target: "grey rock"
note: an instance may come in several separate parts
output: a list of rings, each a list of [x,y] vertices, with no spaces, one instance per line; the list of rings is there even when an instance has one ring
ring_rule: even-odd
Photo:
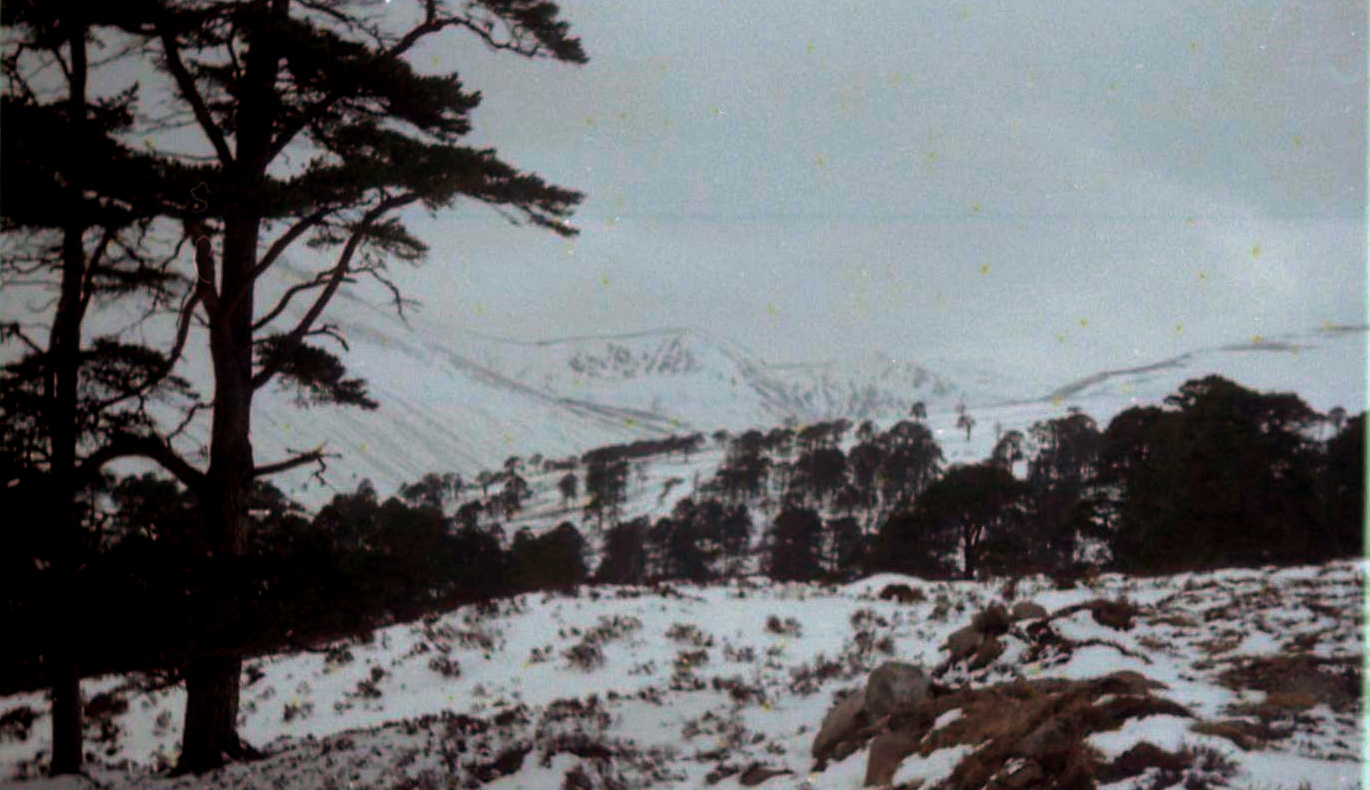
[[[973,625],[964,627],[952,633],[947,639],[945,645],[949,653],[948,661],[952,663],[973,655],[984,638],[984,634],[978,630]]]
[[[835,747],[865,725],[865,694],[859,690],[841,701],[830,710],[824,718],[811,748],[811,754],[817,760],[826,761],[832,754]]]
[[[929,695],[930,680],[922,668],[915,665],[901,662],[887,662],[874,669],[868,679],[865,697],[865,711],[870,720],[874,721],[893,712],[897,708],[916,705]]]
[[[976,615],[972,622],[972,626],[981,633],[995,635],[1007,632],[1011,622],[1007,609],[1000,603],[996,602]]]

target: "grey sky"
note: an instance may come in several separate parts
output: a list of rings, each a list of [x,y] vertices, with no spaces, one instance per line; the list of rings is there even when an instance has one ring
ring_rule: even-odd
[[[467,38],[419,54],[419,66],[456,69],[487,98],[475,117],[475,142],[496,146],[506,159],[589,195],[575,219],[583,234],[571,243],[536,230],[514,230],[486,209],[471,207],[415,224],[434,249],[423,270],[405,275],[432,319],[474,330],[529,339],[683,325],[707,328],[741,342],[771,361],[817,359],[878,349],[900,357],[977,356],[1073,375],[1245,337],[1365,320],[1366,11],[1359,2],[949,3],[872,2],[853,4],[708,0],[701,2],[566,2],[562,9],[592,58],[584,68],[492,55]]]

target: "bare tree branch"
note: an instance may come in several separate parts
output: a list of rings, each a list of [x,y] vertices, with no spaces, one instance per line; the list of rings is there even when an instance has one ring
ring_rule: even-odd
[[[45,349],[42,347],[24,332],[19,322],[7,322],[0,326],[0,340],[7,336],[12,336],[17,338],[33,352],[40,355],[46,353]]]
[[[208,108],[193,79],[181,58],[179,45],[165,20],[159,20],[157,27],[169,69],[173,76],[183,97],[191,105],[198,123],[217,153],[219,161],[226,167],[231,167],[235,161],[222,129],[217,126]]]
[[[167,436],[167,441],[170,442],[177,438],[193,421],[194,418],[201,409],[212,408],[213,402],[206,402],[198,401],[190,405],[182,419],[173,430]]]
[[[367,234],[376,221],[390,211],[416,202],[422,198],[416,191],[400,196],[386,197],[365,213],[355,226],[324,289],[295,327],[285,336],[288,340],[298,343],[309,333],[316,321],[330,302],[348,273],[351,260]],[[270,381],[284,364],[286,357],[282,355],[269,362],[252,378],[252,389],[259,389]]]
[[[253,324],[253,331],[258,331],[268,325],[284,311],[295,296],[300,293],[327,285],[334,273],[335,269],[329,269],[317,274],[315,278],[307,282],[294,285],[283,294],[271,310]],[[345,277],[343,282],[354,282],[353,278]]]
[[[77,480],[92,480],[106,464],[121,458],[142,457],[156,462],[198,496],[204,493],[207,483],[207,476],[187,462],[164,440],[159,437],[129,434],[118,434],[82,462],[77,471]]]
[[[81,302],[81,312],[83,315],[88,308],[94,292],[93,282],[95,274],[109,246],[118,232],[116,228],[111,227],[106,229],[95,249],[88,258],[85,274],[82,285]]]
[[[344,352],[350,352],[350,347],[345,338],[337,326],[333,324],[325,324],[305,334],[308,336],[325,336],[331,338],[340,345]]]
[[[441,18],[438,14],[438,0],[424,0],[425,10],[425,19],[405,34],[387,51],[388,55],[397,56],[404,53],[426,37],[452,27],[463,27],[475,34],[491,49],[510,51],[533,58],[542,52],[542,47],[535,41],[530,47],[515,36],[502,42],[493,35],[493,23],[482,24],[469,17],[453,17]]]
[[[268,270],[285,251],[292,244],[304,233],[322,222],[335,209],[329,208],[322,208],[296,222],[271,245],[251,273],[250,279],[255,280]],[[235,296],[235,302],[242,298],[240,294]],[[231,310],[235,305],[230,305]]]
[[[323,445],[313,450],[304,452],[292,450],[288,451],[296,454],[291,457],[275,463],[254,466],[253,473],[254,478],[269,476],[312,463],[317,463],[320,467],[319,472],[326,471],[325,459],[339,457],[336,453],[324,453]]]
[[[380,273],[376,268],[365,269],[365,273],[371,276],[384,286],[391,294],[392,301],[397,314],[401,321],[408,325],[405,309],[408,304],[416,306],[422,304],[415,300],[404,297],[399,288],[389,279]]]

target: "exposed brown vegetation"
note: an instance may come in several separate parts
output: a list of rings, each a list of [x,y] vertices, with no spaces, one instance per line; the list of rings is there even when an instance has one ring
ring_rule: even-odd
[[[1190,728],[1193,732],[1225,738],[1246,752],[1262,748],[1268,743],[1288,737],[1292,732],[1287,729],[1278,729],[1263,723],[1255,723],[1238,719],[1218,721],[1195,722]]]
[[[1293,654],[1238,660],[1235,666],[1222,672],[1218,679],[1221,684],[1233,690],[1253,689],[1283,696],[1284,700],[1292,699],[1291,695],[1310,698],[1327,705],[1339,712],[1358,709],[1361,690],[1361,668],[1359,658],[1325,658],[1309,655]]]
[[[1125,599],[1112,601],[1101,598],[1065,607],[1052,614],[1049,618],[1053,620],[1069,616],[1080,611],[1089,610],[1095,621],[1102,625],[1118,630],[1130,630],[1135,624],[1135,618],[1140,612],[1135,606]]]
[[[1098,771],[1096,778],[1103,783],[1111,783],[1138,776],[1153,768],[1159,769],[1160,773],[1176,773],[1188,767],[1192,761],[1185,755],[1169,752],[1147,741],[1140,741]]]
[[[878,594],[880,600],[889,601],[891,600],[906,604],[924,602],[927,598],[920,588],[914,588],[906,584],[899,583],[886,585]]]
[[[985,787],[989,782],[1026,781],[1032,786],[1094,788],[1096,774],[1105,766],[1100,756],[1084,742],[1092,733],[1116,729],[1129,719],[1158,715],[1192,716],[1185,707],[1150,693],[1163,686],[1134,672],[1122,672],[1085,682],[1061,679],[1021,680],[980,689],[947,690],[934,687],[934,695],[917,704],[897,710],[886,722],[874,722],[855,735],[871,740],[866,784],[890,783],[901,761],[911,754],[929,755],[939,750],[965,744],[976,748],[955,769],[945,785],[953,790]],[[960,717],[933,731],[932,727],[941,715],[959,709]],[[1015,763],[1010,778],[1008,764]]]

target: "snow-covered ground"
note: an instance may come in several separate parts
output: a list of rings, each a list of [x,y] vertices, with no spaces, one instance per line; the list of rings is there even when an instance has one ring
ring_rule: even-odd
[[[935,667],[945,637],[1002,594],[1003,582],[930,582],[884,574],[841,587],[740,580],[718,585],[581,589],[577,594],[534,594],[377,631],[373,641],[322,654],[282,655],[248,662],[244,679],[240,730],[267,758],[199,778],[161,779],[154,771],[175,758],[185,694],[178,687],[148,689],[149,680],[128,675],[88,681],[84,693],[121,699],[92,720],[89,747],[100,755],[93,775],[107,788],[330,788],[469,787],[508,788],[608,787],[600,777],[616,777],[624,787],[692,788],[752,763],[793,772],[766,780],[765,787],[857,788],[865,773],[863,752],[811,774],[810,744],[834,693],[863,681],[865,671],[890,658]],[[1360,787],[1362,726],[1359,699],[1301,687],[1305,701],[1272,715],[1267,692],[1219,682],[1224,673],[1250,658],[1284,654],[1309,663],[1341,658],[1360,668],[1364,562],[1341,562],[1319,567],[1270,568],[1146,578],[1105,575],[1077,589],[1057,590],[1043,577],[1020,580],[1016,600],[1033,600],[1053,612],[1088,600],[1126,598],[1141,609],[1135,627],[1122,631],[1102,626],[1083,609],[1053,622],[1059,632],[1072,640],[1107,639],[1127,652],[1102,644],[1028,660],[1023,642],[1007,636],[1007,651],[983,670],[951,669],[942,682],[977,687],[1016,678],[1089,678],[1131,669],[1165,685],[1157,695],[1186,707],[1195,717],[1152,716],[1092,737],[1089,743],[1109,758],[1144,740],[1166,749],[1210,747],[1236,765],[1210,787],[1333,788]],[[42,694],[24,694],[0,700],[0,717],[13,723],[25,707],[37,715],[24,739],[10,724],[0,745],[0,777],[33,777],[46,752],[48,723]],[[1195,721],[1263,720],[1289,734],[1246,751],[1227,738],[1194,732]],[[895,782],[943,777],[972,749],[961,745],[905,760]],[[877,592],[890,582],[906,582],[926,598],[911,605],[877,599]],[[577,770],[592,778],[592,784],[561,784]],[[835,659],[842,668],[831,677],[813,671]],[[1146,787],[1145,776],[1108,787]],[[718,787],[739,787],[737,774],[718,780]]]

